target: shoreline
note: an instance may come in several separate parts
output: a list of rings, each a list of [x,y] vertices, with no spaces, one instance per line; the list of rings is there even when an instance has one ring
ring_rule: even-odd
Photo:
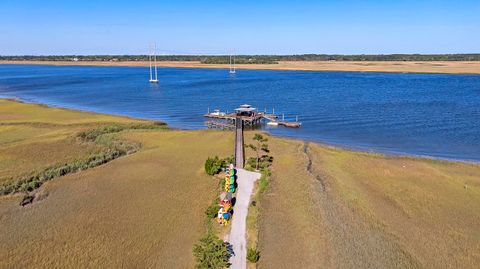
[[[437,157],[429,155],[414,154],[402,153],[404,152],[385,151],[370,149],[361,146],[347,145],[339,143],[328,142],[313,140],[298,138],[290,136],[285,136],[277,135],[261,130],[259,130],[266,133],[270,136],[273,136],[279,138],[300,141],[306,143],[313,143],[323,147],[326,147],[340,150],[366,154],[372,155],[376,155],[387,158],[409,159],[412,160],[427,160],[436,162],[459,163],[476,165],[480,165],[480,160],[448,158],[444,157]]]
[[[458,74],[471,75],[480,74],[480,61],[477,62],[473,61],[468,62],[462,61],[432,61],[426,62],[413,61],[409,62],[405,61],[364,61],[360,62],[356,61],[279,61],[278,64],[237,64],[235,69],[244,70],[260,70],[283,71],[302,71],[325,72],[337,72],[400,73],[423,74]],[[119,62],[85,61],[81,62],[67,61],[0,61],[0,65],[42,65],[65,66],[107,66],[140,67],[149,67],[149,61],[129,61]],[[157,67],[180,68],[194,68],[217,69],[229,69],[229,64],[203,64],[197,61],[157,61]]]
[[[369,149],[366,147],[347,145],[336,143],[329,143],[324,141],[320,141],[305,139],[289,136],[274,135],[266,130],[258,129],[260,130],[247,130],[247,132],[262,132],[270,136],[285,139],[298,141],[306,143],[313,143],[323,147],[326,147],[341,150],[379,156],[389,158],[394,158],[416,160],[425,160],[438,162],[457,163],[461,163],[475,165],[479,165],[480,161],[468,159],[461,159],[437,157],[428,155],[412,154],[397,152],[392,152]],[[51,108],[94,114],[119,117],[127,119],[151,122],[158,122],[155,120],[134,117],[110,113],[102,113],[86,110],[70,108],[59,106],[54,106],[42,103],[29,101],[18,97],[8,98],[4,98],[0,97],[0,100],[5,100],[13,102],[36,105]],[[168,122],[158,121],[165,123],[168,129],[173,130],[189,131],[208,130],[208,128],[194,129],[171,127]]]
[[[73,111],[98,115],[108,116],[112,116],[127,119],[134,121],[157,122],[165,123],[167,127],[167,128],[177,130],[183,130],[185,129],[177,128],[173,128],[169,126],[167,122],[165,122],[158,120],[154,120],[137,117],[130,116],[110,113],[104,113],[87,110],[74,108],[71,108],[60,106],[51,105],[43,103],[31,101],[18,97],[1,97],[0,95],[0,100],[4,100],[18,103],[23,104],[28,104],[42,106],[48,108],[53,108],[62,110]]]

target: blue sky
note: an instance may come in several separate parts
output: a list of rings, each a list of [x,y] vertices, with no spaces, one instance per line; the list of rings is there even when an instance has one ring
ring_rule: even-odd
[[[239,54],[301,54],[306,53],[351,54],[428,53],[480,53],[480,0],[434,1],[412,0],[394,1],[308,1],[261,1],[238,0],[234,1],[178,1],[66,0],[58,1],[44,0],[0,0],[0,55],[94,54],[147,54],[149,43],[156,42],[159,54],[226,54],[233,49]]]

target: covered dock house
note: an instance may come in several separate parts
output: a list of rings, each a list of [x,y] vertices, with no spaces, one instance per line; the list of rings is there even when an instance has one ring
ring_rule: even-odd
[[[245,125],[249,125],[252,126],[260,123],[263,117],[263,113],[259,112],[258,112],[257,108],[251,107],[253,106],[246,104],[242,104],[244,105],[240,105],[240,107],[235,109],[235,116],[237,119],[241,119]]]

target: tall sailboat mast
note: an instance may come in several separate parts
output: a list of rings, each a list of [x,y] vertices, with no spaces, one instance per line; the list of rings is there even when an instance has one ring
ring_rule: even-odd
[[[230,55],[230,74],[234,74],[236,73],[235,62],[235,55],[233,52],[233,57],[231,53]],[[233,66],[232,63],[232,57],[233,59]]]
[[[156,54],[156,44],[154,44],[154,58],[155,74],[155,81],[158,81],[157,70]]]
[[[150,45],[149,58],[149,66],[150,76],[150,80],[149,80],[151,83],[152,79],[152,58],[151,60],[152,53],[152,49]]]
[[[150,52],[149,58],[150,74],[150,78],[149,82],[152,83],[158,83],[157,69],[156,58],[156,44],[154,44],[153,49],[154,50]],[[152,69],[152,56],[153,54],[154,66],[154,76],[153,78]]]

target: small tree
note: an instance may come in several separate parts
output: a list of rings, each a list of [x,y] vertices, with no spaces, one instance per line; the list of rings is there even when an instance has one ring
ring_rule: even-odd
[[[266,153],[270,152],[269,151],[268,145],[265,143],[269,140],[266,138],[265,138],[260,134],[255,134],[253,139],[255,144],[249,144],[248,147],[254,151],[255,151],[256,155],[256,160],[255,169],[258,170],[260,155],[262,151]]]
[[[209,233],[202,238],[201,238],[199,243],[195,245],[194,244],[193,253],[196,258],[197,262],[197,268],[204,269],[217,269],[228,267],[230,266],[229,262],[230,254],[227,244],[221,240],[215,235],[211,233]]]

